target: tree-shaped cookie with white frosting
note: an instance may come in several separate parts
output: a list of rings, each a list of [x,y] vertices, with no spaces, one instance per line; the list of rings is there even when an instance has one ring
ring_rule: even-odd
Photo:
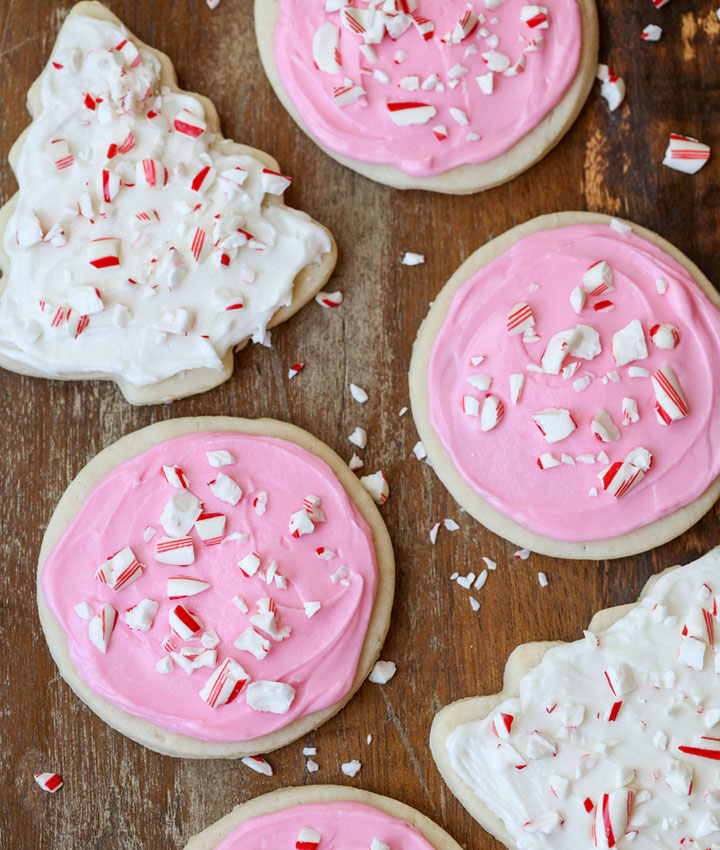
[[[222,137],[217,111],[207,98],[180,90],[169,58],[139,41],[101,3],[83,2],[75,6],[62,27],[48,64],[28,94],[32,122],[10,151],[10,159],[20,190],[0,212],[2,287],[0,298],[0,366],[25,374],[64,379],[111,379],[132,404],[158,403],[205,391],[225,381],[233,371],[233,351],[248,341],[267,342],[268,329],[292,315],[320,290],[334,268],[337,247],[328,231],[305,214],[285,206],[281,198],[292,182],[269,155]]]

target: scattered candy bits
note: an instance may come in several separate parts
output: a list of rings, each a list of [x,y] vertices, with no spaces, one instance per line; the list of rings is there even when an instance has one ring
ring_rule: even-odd
[[[601,83],[601,95],[607,101],[610,111],[614,111],[621,105],[625,98],[626,94],[626,87],[623,79],[616,74],[608,65],[603,64],[599,64],[596,77]]]
[[[697,173],[706,163],[710,156],[710,148],[694,138],[672,133],[670,137],[662,164],[674,170],[690,174]]]
[[[395,663],[391,661],[386,661],[378,660],[368,677],[370,682],[380,684],[384,684],[390,681],[397,671],[397,667]]]
[[[63,785],[62,777],[55,773],[45,772],[42,772],[34,774],[34,778],[38,785],[44,790],[51,793],[57,792]]]

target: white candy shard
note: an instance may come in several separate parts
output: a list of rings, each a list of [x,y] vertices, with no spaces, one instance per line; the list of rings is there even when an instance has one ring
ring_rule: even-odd
[[[597,296],[609,292],[614,291],[613,274],[611,267],[605,260],[599,260],[590,266],[583,275],[583,289],[586,294],[591,296]]]
[[[144,631],[148,631],[152,625],[160,604],[157,601],[145,598],[125,612],[125,620],[127,625],[131,630]]]
[[[595,329],[587,325],[578,325],[575,330],[576,334],[570,344],[570,355],[586,360],[591,360],[603,352],[599,334]]]
[[[492,382],[492,377],[484,374],[476,374],[472,375],[466,376],[466,380],[468,384],[481,391],[488,390]]]
[[[603,794],[597,804],[595,811],[595,825],[594,829],[595,845],[602,850],[610,850],[624,837],[632,811],[635,795],[633,791],[626,789],[623,789]]]
[[[679,796],[685,797],[691,795],[693,780],[693,769],[691,765],[684,762],[680,762],[673,759],[665,771],[665,780],[668,786],[673,792]]]
[[[361,449],[365,449],[367,442],[367,434],[366,430],[360,427],[356,427],[354,431],[350,434],[348,438],[351,443]]]
[[[421,254],[417,253],[409,252],[405,252],[402,258],[401,263],[406,266],[415,266],[420,265],[425,263],[425,256]]]
[[[184,489],[175,491],[165,506],[160,516],[159,521],[168,536],[176,538],[187,536],[196,521],[202,512],[202,502],[188,490]]]
[[[678,346],[680,339],[679,331],[677,327],[668,323],[661,323],[653,326],[650,330],[649,334],[651,342],[659,348],[666,350],[672,350]]]
[[[578,314],[581,312],[585,305],[586,299],[586,294],[585,289],[581,286],[577,286],[571,291],[569,299],[573,310]]]
[[[216,468],[234,464],[238,461],[229,451],[223,450],[212,450],[205,452],[209,465]]]
[[[612,345],[613,356],[617,366],[623,366],[635,360],[647,358],[648,353],[642,326],[638,319],[634,319],[623,328],[613,334]]]
[[[538,458],[538,464],[539,468],[543,470],[555,467],[562,466],[561,462],[550,453],[542,453]]]
[[[352,761],[342,764],[341,767],[343,774],[351,778],[357,775],[362,767],[361,762],[356,759],[352,760]]]
[[[620,431],[613,422],[609,413],[602,408],[595,413],[591,423],[591,429],[594,435],[602,442],[614,442],[621,438]]]
[[[480,427],[483,432],[489,431],[495,428],[504,416],[504,403],[496,396],[488,393],[483,402],[480,414]]]
[[[193,577],[175,576],[167,579],[167,585],[166,590],[168,598],[172,600],[196,595],[208,589],[212,586],[209,582]]]
[[[366,391],[353,383],[350,383],[350,391],[352,396],[354,400],[360,403],[365,403],[368,399],[368,395]]]
[[[419,102],[391,102],[387,104],[391,120],[398,126],[403,127],[428,123],[437,113],[437,109],[433,106]]]
[[[235,505],[239,502],[243,495],[243,490],[234,479],[224,473],[220,472],[213,481],[209,482],[210,489],[215,497],[231,505]]]
[[[562,368],[564,359],[571,352],[571,347],[579,341],[580,334],[577,329],[571,329],[558,332],[552,336],[543,354],[541,361],[543,371],[549,374],[559,374]]]
[[[308,601],[303,603],[306,615],[308,618],[312,618],[321,608],[321,603],[318,601]]]
[[[233,644],[237,649],[248,652],[254,656],[258,661],[263,660],[269,652],[272,646],[271,642],[258,633],[252,626],[248,626],[234,641]]]
[[[253,577],[257,572],[261,563],[261,559],[257,553],[250,552],[237,563],[245,577]]]
[[[241,758],[241,762],[246,766],[255,771],[264,775],[269,776],[273,776],[273,770],[270,764],[262,756],[250,756]]]
[[[90,620],[94,617],[94,612],[92,606],[88,602],[84,601],[74,606],[74,609],[78,616],[85,620]]]
[[[396,673],[397,667],[395,663],[391,661],[385,661],[379,660],[376,663],[368,678],[372,683],[384,684],[391,680]]]
[[[250,683],[247,688],[246,699],[248,706],[255,711],[277,714],[286,714],[295,698],[295,689],[290,685],[286,683],[262,680],[258,680]]]
[[[372,474],[360,477],[360,482],[370,494],[376,503],[380,505],[384,504],[387,500],[389,496],[389,486],[384,471],[380,470]]]
[[[226,521],[226,516],[220,513],[202,513],[195,522],[195,529],[203,543],[207,546],[222,544]]]
[[[250,623],[262,631],[270,635],[271,638],[277,642],[287,639],[291,633],[291,628],[287,626],[280,629],[278,625],[277,610],[274,601],[268,597],[258,599],[257,606],[257,613],[250,617]]]
[[[521,373],[513,373],[509,376],[510,386],[511,402],[513,405],[517,405],[523,390],[525,382],[525,375]]]
[[[577,424],[568,410],[560,408],[547,408],[532,416],[538,428],[548,444],[558,442],[567,437],[577,429]]]

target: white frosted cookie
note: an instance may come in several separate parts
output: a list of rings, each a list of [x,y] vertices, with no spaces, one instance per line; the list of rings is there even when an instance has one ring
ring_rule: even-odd
[[[717,766],[720,752],[716,630],[720,584],[720,549],[716,548],[690,565],[671,568],[650,580],[637,603],[597,612],[583,638],[575,643],[535,643],[518,647],[508,659],[502,694],[461,700],[443,709],[435,718],[431,733],[431,748],[438,767],[454,794],[483,827],[511,850],[575,850],[582,847],[676,850],[681,847],[720,847],[720,796]]]
[[[250,341],[267,342],[268,329],[291,316],[320,290],[335,266],[336,246],[328,231],[303,213],[285,206],[281,197],[291,182],[271,156],[222,137],[217,112],[208,98],[179,90],[170,58],[137,40],[101,3],[81,2],[72,9],[61,29],[48,64],[28,93],[32,122],[13,147],[9,156],[20,190],[0,212],[0,269],[0,365],[23,374],[64,379],[107,379],[115,381],[130,403],[161,403],[207,390],[225,381],[233,371],[233,350]]]
[[[645,551],[681,534],[707,512],[720,493],[720,298],[700,269],[668,242],[646,229],[597,214],[568,212],[538,217],[490,241],[465,262],[437,296],[417,335],[410,370],[410,392],[415,422],[435,472],[459,503],[490,530],[532,551],[567,558],[615,558]]]
[[[110,726],[159,753],[194,758],[240,757],[273,750],[313,730],[344,706],[372,670],[387,632],[393,598],[394,564],[390,539],[377,508],[351,471],[327,446],[298,427],[268,419],[248,420],[225,417],[195,417],[161,422],[127,435],[97,455],[70,484],[47,527],[39,559],[38,602],[41,622],[52,655],[60,671],[77,695]]]
[[[597,68],[598,38],[597,10],[593,0],[548,0],[544,6],[530,6],[523,0],[486,0],[469,4],[461,0],[397,0],[301,4],[288,0],[255,0],[256,31],[263,65],[276,94],[298,125],[335,160],[369,178],[400,189],[416,188],[465,195],[499,185],[529,168],[557,144],[577,117],[592,86]]]
[[[236,807],[232,812],[191,839],[184,850],[265,850],[270,847],[293,848],[300,850],[439,850],[460,850],[459,845],[438,825],[415,809],[393,799],[356,788],[327,785],[317,785],[282,789],[256,798]]]

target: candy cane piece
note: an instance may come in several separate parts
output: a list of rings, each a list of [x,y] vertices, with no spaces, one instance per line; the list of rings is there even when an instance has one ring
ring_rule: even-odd
[[[243,495],[243,490],[234,479],[224,473],[220,472],[208,485],[214,496],[222,501],[234,506],[239,502]]]
[[[42,789],[51,793],[57,792],[63,785],[62,777],[55,773],[45,772],[40,772],[33,775],[36,782]]]
[[[591,430],[598,440],[609,443],[620,439],[620,432],[616,425],[614,424],[610,415],[607,411],[601,408],[595,414],[591,422]]]
[[[205,452],[209,465],[216,468],[234,464],[238,461],[233,454],[226,450],[213,450]]]
[[[693,769],[691,765],[672,759],[670,765],[665,771],[665,780],[667,785],[676,795],[684,797],[688,796],[692,793],[693,777]],[[679,750],[688,754],[694,755],[699,753],[693,748],[680,746]]]
[[[301,371],[305,364],[299,362],[290,367],[288,371],[288,380],[292,379]]]
[[[226,524],[226,516],[220,513],[202,513],[195,522],[194,526],[200,538],[205,546],[217,545],[221,543],[223,538]]]
[[[656,412],[658,420],[661,424],[668,425],[685,417],[689,414],[689,408],[678,379],[675,373],[669,366],[665,365],[651,374],[651,378],[656,398]]]
[[[241,758],[241,762],[247,767],[257,772],[267,776],[273,776],[273,769],[269,763],[261,756],[249,756]]]
[[[538,428],[548,444],[558,442],[566,438],[577,429],[577,424],[568,410],[560,408],[546,408],[532,416]]]
[[[336,291],[331,293],[323,292],[318,293],[315,297],[317,303],[326,308],[332,308],[339,307],[342,303],[343,297],[341,291]]]
[[[321,834],[316,829],[308,827],[303,827],[299,833],[295,845],[296,850],[316,850],[321,840]]]
[[[138,184],[153,187],[162,187],[166,185],[168,176],[166,168],[159,161],[151,159],[141,159],[136,164],[136,180]]]
[[[522,373],[514,373],[509,376],[511,399],[511,403],[515,406],[517,405],[523,390],[525,383],[525,375]]]
[[[121,55],[126,65],[131,68],[137,67],[141,61],[141,57],[137,48],[134,43],[126,39],[118,44],[115,48]]]
[[[622,400],[622,405],[623,423],[624,425],[636,423],[639,421],[639,414],[637,401],[632,398],[624,397]]]
[[[367,93],[362,86],[353,84],[351,78],[345,78],[343,85],[333,87],[333,95],[334,103],[340,107],[345,107],[353,105],[362,97]]]
[[[418,32],[425,41],[432,39],[435,29],[434,23],[428,19],[423,17],[418,14],[413,14],[413,23]]]
[[[662,35],[662,28],[656,25],[646,25],[641,34],[641,39],[651,42],[655,42],[659,41]]]
[[[239,650],[248,652],[254,656],[258,661],[263,660],[269,652],[272,646],[271,642],[258,633],[252,626],[249,626],[234,640],[233,645]]]
[[[189,640],[203,629],[203,623],[197,616],[192,614],[184,605],[178,604],[168,612],[168,618],[169,624],[173,633],[184,640]]]
[[[105,237],[93,240],[90,243],[88,261],[94,268],[100,270],[120,265],[120,250],[121,240],[113,237]]]
[[[315,526],[306,510],[303,509],[292,514],[289,523],[289,531],[292,537],[297,538],[314,532]]]
[[[579,331],[576,329],[569,329],[554,334],[549,341],[541,359],[541,363],[543,371],[549,374],[559,374],[562,368],[564,360],[577,342],[579,338]]]
[[[522,8],[521,13],[521,21],[527,24],[530,29],[546,29],[549,27],[548,12],[547,8],[542,6],[529,5]]]
[[[200,696],[210,708],[216,708],[231,703],[242,691],[249,681],[249,677],[245,670],[233,659],[227,657],[222,664],[218,666],[208,679],[200,692]],[[242,762],[247,763],[245,757]]]
[[[465,40],[473,31],[478,24],[478,14],[470,9],[467,9],[460,20],[456,23],[452,33],[451,39],[453,44],[458,44]]]
[[[169,466],[163,465],[161,468],[161,473],[165,480],[172,486],[177,489],[187,489],[189,485],[187,477],[181,468],[176,466]]]
[[[289,187],[293,183],[292,178],[277,172],[264,168],[261,174],[261,182],[263,189],[266,193],[278,196],[282,195]]]
[[[512,308],[507,317],[507,332],[512,335],[517,335],[531,329],[536,324],[532,310],[528,304],[524,302],[518,302]]]
[[[697,173],[706,163],[710,156],[710,148],[693,137],[672,133],[663,160],[663,165],[678,171],[690,174]]]
[[[258,554],[254,552],[250,552],[237,563],[244,576],[248,578],[254,576],[257,572],[261,564],[261,560]]]
[[[372,474],[360,477],[360,482],[372,497],[377,504],[381,505],[385,503],[389,496],[389,485],[386,477],[383,471],[380,470]]]
[[[295,690],[291,685],[286,683],[266,680],[258,680],[248,684],[246,695],[247,706],[254,711],[277,714],[287,714],[295,698]]]
[[[312,48],[314,61],[319,70],[329,74],[339,74],[342,70],[342,60],[339,48],[340,30],[336,25],[329,22],[319,27],[313,38]]]
[[[626,88],[624,80],[616,74],[608,65],[599,64],[596,78],[601,81],[601,96],[607,101],[610,111],[614,111],[621,105],[625,98],[626,92]]]
[[[595,846],[604,850],[611,850],[625,834],[634,803],[635,792],[627,789],[621,789],[608,794],[603,794],[595,810],[594,837]]]
[[[437,113],[437,109],[431,105],[418,102],[389,102],[387,105],[391,119],[396,126],[403,127],[414,125],[425,124],[433,118]]]
[[[205,132],[207,125],[203,119],[184,108],[178,114],[174,120],[173,125],[176,131],[191,138],[197,138]]]
[[[167,579],[167,595],[169,599],[173,600],[196,595],[208,589],[212,586],[209,582],[193,577],[174,576]]]
[[[591,296],[598,296],[615,290],[613,279],[613,273],[609,264],[604,260],[599,260],[591,265],[586,271],[583,276],[583,288],[586,293]]]
[[[661,323],[653,326],[650,330],[649,334],[651,342],[661,349],[668,350],[672,350],[678,346],[680,339],[679,331],[677,327],[668,323]]]
[[[102,654],[106,654],[117,617],[117,613],[113,606],[104,603],[100,612],[90,620],[88,628],[88,634],[91,641]]]
[[[491,394],[487,394],[483,402],[480,414],[480,425],[481,431],[486,432],[492,430],[499,424],[503,417],[505,411],[503,402],[496,396]]]
[[[202,512],[202,502],[187,489],[174,491],[170,499],[166,504],[160,516],[159,521],[168,536],[176,538],[187,536],[196,521]]]
[[[562,466],[561,461],[557,460],[551,453],[544,453],[539,456],[537,462],[540,469],[543,470],[555,467]]]
[[[500,73],[506,72],[512,63],[508,55],[496,50],[490,50],[481,54],[482,58],[489,68],[492,71]]]
[[[153,623],[159,607],[159,602],[149,599],[143,599],[138,603],[125,611],[125,620],[127,625],[131,630],[142,631],[148,631],[151,627]]]
[[[638,319],[634,319],[623,328],[613,334],[612,343],[613,356],[617,366],[623,366],[635,360],[648,358],[648,352],[642,325]]]
[[[56,169],[60,171],[68,168],[72,166],[74,162],[74,157],[70,150],[68,143],[65,139],[56,139],[49,142],[48,150],[50,157]]]

